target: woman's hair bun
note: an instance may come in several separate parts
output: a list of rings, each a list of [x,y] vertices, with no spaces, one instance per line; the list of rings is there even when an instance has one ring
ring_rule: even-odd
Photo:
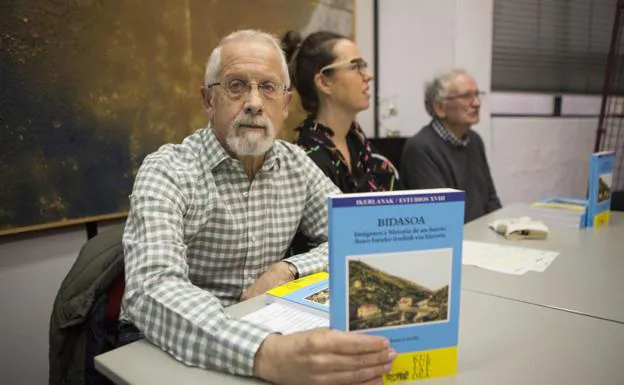
[[[297,49],[303,40],[302,34],[297,31],[291,31],[286,32],[282,39],[282,44],[285,55],[288,62],[290,62]]]

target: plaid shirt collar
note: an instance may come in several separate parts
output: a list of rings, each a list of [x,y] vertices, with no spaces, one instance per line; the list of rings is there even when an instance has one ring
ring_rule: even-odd
[[[457,147],[466,147],[469,141],[467,135],[465,139],[460,139],[445,127],[444,124],[437,119],[433,119],[432,124],[431,124],[434,129],[439,136],[445,141]]]
[[[206,129],[202,131],[202,138],[206,151],[201,153],[202,159],[208,170],[212,172],[214,170],[225,162],[233,162],[238,161],[230,155],[216,137],[210,125]],[[278,150],[277,152],[275,144],[266,154],[262,169],[269,169],[267,170],[279,169],[280,163],[280,155]]]

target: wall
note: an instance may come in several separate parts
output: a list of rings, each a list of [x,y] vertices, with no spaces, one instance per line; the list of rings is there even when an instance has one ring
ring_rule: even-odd
[[[373,28],[374,18],[373,0],[356,0],[355,7],[355,39],[362,56],[369,64],[371,70],[374,74],[376,70],[374,63],[374,49],[375,45]],[[370,137],[374,137],[374,111],[373,107],[374,99],[374,83],[372,80],[370,83],[371,107],[359,113],[357,119],[366,135]]]
[[[79,230],[75,228],[63,231],[50,231],[45,235],[24,237],[0,244],[0,308],[2,312],[0,319],[0,383],[20,385],[33,384],[43,384],[47,382],[48,329],[51,307],[58,287],[74,260],[77,251],[86,239],[85,229]]]
[[[454,66],[467,70],[475,79],[481,90],[490,93],[491,85],[492,28],[493,0],[456,0],[456,19],[454,53]],[[482,102],[480,118],[480,123],[472,128],[482,136],[487,151],[491,151],[492,145],[491,137],[492,133],[490,100],[486,97]]]
[[[380,1],[379,64],[378,75],[380,79],[379,94],[381,103],[380,114],[385,114],[387,110],[386,101],[393,100],[398,110],[398,117],[387,123],[387,127],[380,127],[380,135],[385,136],[388,129],[399,129],[402,136],[411,136],[430,120],[423,107],[423,84],[434,74],[442,69],[450,68],[454,62],[455,40],[455,16],[456,0],[384,0]]]
[[[492,119],[492,150],[489,154],[490,166],[503,204],[534,201],[546,196],[558,195],[585,196],[588,176],[589,156],[593,149],[597,118],[564,118],[516,117],[512,118],[496,117]]]
[[[27,235],[0,238],[0,307],[2,316],[0,316],[0,384],[15,385],[29,385],[46,384],[48,380],[48,340],[49,320],[54,299],[62,281],[73,263],[81,247],[86,241],[86,232],[83,225],[71,228],[53,230]],[[101,226],[100,232],[106,231],[108,226]],[[117,221],[109,224],[121,223]]]
[[[597,118],[556,118],[548,117],[526,118],[498,117],[492,118],[491,114],[517,114],[552,115],[553,107],[551,95],[491,93],[492,32],[493,0],[382,0],[380,4],[380,61],[379,65],[381,114],[385,112],[384,101],[393,100],[398,107],[399,116],[386,122],[387,128],[400,129],[402,137],[413,136],[430,119],[423,107],[423,84],[438,72],[453,67],[464,68],[474,76],[480,88],[489,94],[482,101],[481,122],[473,128],[483,137],[494,178],[503,203],[528,202],[550,195],[584,195],[587,178],[588,161],[593,145]],[[597,98],[565,95],[562,107],[562,113],[576,115],[597,114]],[[383,137],[386,131],[382,128],[380,132]]]
[[[387,121],[387,127],[380,128],[380,134],[385,137],[387,129],[399,129],[402,136],[412,136],[431,120],[424,109],[423,85],[440,71],[458,67],[464,68],[474,76],[481,90],[489,92],[490,87],[492,22],[484,22],[492,19],[493,0],[382,0],[380,4],[380,37],[379,41],[380,59],[379,65],[381,114],[387,112],[387,101],[393,101],[398,109],[398,117]],[[488,100],[484,99],[482,109],[481,122],[473,128],[483,136],[487,149],[490,149],[490,112]]]

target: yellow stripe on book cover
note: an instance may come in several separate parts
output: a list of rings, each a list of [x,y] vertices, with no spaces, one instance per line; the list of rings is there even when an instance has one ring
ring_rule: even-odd
[[[406,382],[429,379],[431,378],[451,376],[456,374],[457,370],[457,346],[447,348],[399,354],[393,362],[391,371],[384,376],[384,385]]]
[[[329,274],[326,272],[319,272],[294,280],[282,285],[272,289],[267,292],[269,294],[278,297],[282,297],[302,288],[329,278]]]
[[[536,207],[543,207],[568,210],[581,212],[585,210],[585,207],[582,207],[577,205],[558,203],[536,202],[535,203],[531,203],[531,206]]]
[[[610,212],[611,211],[607,210],[595,215],[594,218],[594,227],[599,227],[607,225],[609,222],[610,216]]]

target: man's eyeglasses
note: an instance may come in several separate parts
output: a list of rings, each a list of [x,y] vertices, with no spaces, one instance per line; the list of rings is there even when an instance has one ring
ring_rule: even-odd
[[[222,86],[229,98],[233,100],[237,100],[251,93],[251,90],[254,85],[256,86],[260,95],[269,100],[274,100],[284,95],[287,90],[283,83],[276,81],[270,81],[254,82],[242,79],[233,78],[224,82],[218,82],[207,85],[207,88],[211,88],[215,86]]]
[[[475,92],[468,92],[443,98],[445,100],[459,100],[463,102],[471,102],[475,100],[476,99],[480,100],[486,95],[486,91],[479,91]]]
[[[363,58],[359,58],[333,63],[323,67],[319,72],[322,74],[326,74],[326,72],[334,69],[342,67],[346,67],[352,70],[356,70],[363,76],[367,75],[368,68],[368,64]]]

